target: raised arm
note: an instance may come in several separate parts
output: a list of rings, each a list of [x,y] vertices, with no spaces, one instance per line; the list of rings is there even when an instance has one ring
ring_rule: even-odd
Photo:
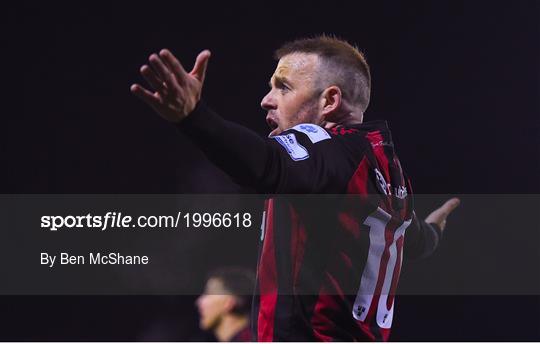
[[[322,190],[330,179],[323,173],[315,174],[314,169],[322,164],[320,146],[326,146],[329,150],[326,140],[331,138],[324,129],[311,125],[310,130],[320,130],[318,136],[312,133],[291,129],[274,138],[261,138],[254,132],[237,124],[225,120],[207,107],[201,100],[201,94],[210,51],[204,51],[200,53],[191,72],[187,73],[177,59],[167,50],[163,50],[158,54],[152,54],[149,58],[149,65],[143,65],[140,70],[142,75],[152,90],[147,89],[137,84],[131,85],[131,91],[144,101],[166,120],[177,123],[178,128],[195,142],[200,149],[204,151],[212,161],[241,184],[253,188],[262,193],[310,193]]]

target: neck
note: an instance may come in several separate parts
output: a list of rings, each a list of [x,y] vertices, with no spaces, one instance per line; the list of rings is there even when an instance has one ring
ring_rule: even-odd
[[[361,124],[362,120],[355,119],[351,119],[349,120],[337,122],[328,122],[327,120],[325,123],[324,121],[322,126],[326,129],[330,129],[337,126],[342,125],[346,125],[344,126],[351,125]]]
[[[327,121],[323,121],[322,126],[326,129],[330,129],[337,126],[342,125],[350,125],[361,124],[363,121],[363,114],[361,113],[359,114],[350,112],[337,118],[336,118],[334,122]]]
[[[248,320],[246,316],[242,316],[234,315],[229,314],[229,315],[224,316],[220,322],[218,327],[214,330],[214,334],[220,342],[227,342],[231,340],[236,334],[248,325]]]

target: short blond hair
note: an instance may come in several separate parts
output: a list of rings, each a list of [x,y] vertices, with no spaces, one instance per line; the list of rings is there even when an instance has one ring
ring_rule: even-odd
[[[371,89],[371,78],[369,66],[363,53],[358,48],[343,40],[334,36],[325,35],[322,35],[311,38],[305,38],[299,39],[286,43],[274,52],[274,57],[278,60],[287,55],[297,53],[315,54],[319,56],[321,60],[318,71],[318,86],[325,88],[331,85],[336,85],[341,89],[344,101],[348,102],[351,106],[360,109],[363,113],[369,104]]]

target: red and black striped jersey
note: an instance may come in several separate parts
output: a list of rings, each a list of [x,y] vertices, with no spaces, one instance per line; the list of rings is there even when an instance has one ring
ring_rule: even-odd
[[[417,220],[413,212],[412,191],[396,154],[389,129],[383,120],[345,127],[340,126],[327,130],[313,124],[300,124],[274,137],[264,139],[245,128],[224,120],[200,102],[195,111],[179,126],[214,162],[241,184],[249,186],[262,193],[275,195],[266,200],[263,216],[252,321],[252,331],[257,341],[339,341],[388,340],[394,309],[394,297],[404,254],[414,257],[429,255],[437,245],[441,233],[436,227]]]

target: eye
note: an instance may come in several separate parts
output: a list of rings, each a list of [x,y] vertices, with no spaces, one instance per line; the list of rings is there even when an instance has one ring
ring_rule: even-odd
[[[286,93],[291,90],[290,89],[290,88],[285,85],[286,84],[282,84],[278,86],[278,87],[282,93]]]

